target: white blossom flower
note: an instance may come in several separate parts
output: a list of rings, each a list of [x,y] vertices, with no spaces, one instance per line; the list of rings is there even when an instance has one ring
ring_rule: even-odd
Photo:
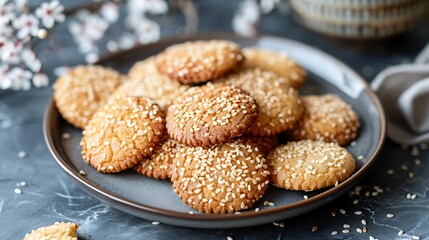
[[[11,26],[6,23],[0,21],[0,37],[11,37],[13,34],[13,30]]]
[[[117,21],[119,16],[119,8],[117,4],[110,2],[104,3],[100,10],[100,13],[103,18],[110,23],[113,23]]]
[[[6,65],[0,65],[0,89],[6,89],[10,88],[11,84],[11,82],[8,75],[8,66]]]
[[[155,14],[163,14],[167,12],[168,10],[168,6],[165,0],[130,0],[127,5],[128,11],[131,14],[135,13],[140,14],[148,13]]]
[[[135,30],[136,35],[139,42],[143,44],[145,44],[156,41],[160,38],[160,28],[158,24],[150,19],[144,18]]]
[[[54,74],[56,77],[60,77],[64,75],[72,69],[70,67],[62,66],[61,66],[54,69]]]
[[[54,0],[50,2],[49,3],[45,2],[41,4],[42,5],[35,10],[35,15],[41,19],[42,23],[45,27],[49,29],[52,28],[55,22],[63,22],[65,19],[65,15],[63,14],[64,8],[57,0]]]
[[[22,14],[21,16],[13,21],[12,22],[13,27],[17,30],[17,35],[18,39],[24,39],[31,35],[36,37],[39,29],[38,24],[39,24],[39,20],[35,17],[32,15],[26,14]]]
[[[41,67],[41,63],[39,59],[37,59],[33,51],[29,48],[24,48],[21,52],[21,57],[22,61],[26,64],[28,68],[32,70],[33,72],[37,72],[40,71]]]
[[[14,9],[13,5],[9,4],[5,4],[7,3],[4,1],[0,1],[0,25],[1,23],[5,24],[10,22],[14,17]]]
[[[234,16],[232,24],[233,26],[233,30],[237,33],[246,36],[252,36],[256,34],[257,30],[256,25],[260,18],[261,14],[259,7],[256,1],[248,0],[244,0],[239,6],[238,13]]]
[[[7,41],[3,41],[3,46],[1,47],[0,56],[0,60],[6,63],[11,64],[18,64],[20,61],[20,52],[22,49],[22,43],[18,42],[13,42],[9,41],[5,40]]]
[[[38,73],[33,76],[33,81],[32,81],[34,86],[39,87],[47,86],[49,82],[47,75],[42,73]]]
[[[10,88],[16,90],[29,90],[31,87],[30,79],[32,78],[32,73],[19,67],[14,67],[14,68],[10,70],[8,74],[8,78],[10,81]]]
[[[23,12],[25,10],[28,3],[28,1],[26,0],[15,0],[13,1],[15,9],[18,12]]]

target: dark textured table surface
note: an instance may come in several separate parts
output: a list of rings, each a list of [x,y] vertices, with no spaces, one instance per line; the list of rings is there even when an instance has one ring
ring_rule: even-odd
[[[411,146],[400,146],[387,140],[377,162],[356,189],[327,205],[307,214],[284,221],[280,224],[269,224],[247,228],[210,230],[183,228],[162,224],[154,225],[149,221],[135,217],[112,208],[89,195],[78,187],[61,169],[56,163],[47,148],[43,138],[42,121],[45,106],[52,94],[51,87],[41,89],[33,89],[27,92],[0,91],[0,239],[22,239],[25,234],[33,229],[59,221],[73,221],[79,223],[79,239],[227,239],[228,235],[234,239],[369,239],[374,238],[385,239],[429,239],[429,151],[427,145]],[[429,25],[423,25],[404,37],[388,43],[378,44],[353,44],[335,41],[320,36],[300,27],[290,17],[274,12],[263,17],[260,23],[261,33],[290,38],[314,46],[340,59],[363,75],[370,82],[376,74],[387,66],[411,61],[429,40]],[[237,3],[227,1],[195,1],[200,15],[199,31],[231,30],[231,18]],[[81,59],[73,57],[73,45],[64,40],[64,52],[72,63],[79,63]],[[55,57],[51,57],[44,65],[50,72],[56,64]],[[15,194],[15,188],[22,189],[22,194]],[[366,233],[357,232],[364,228],[368,229]],[[25,151],[25,156],[18,154]],[[397,235],[402,230],[404,235]]]

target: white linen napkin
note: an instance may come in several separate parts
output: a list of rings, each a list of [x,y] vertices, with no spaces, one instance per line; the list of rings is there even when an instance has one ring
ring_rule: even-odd
[[[401,144],[409,144],[409,145],[429,142],[429,43],[416,58],[413,64],[405,64],[389,67],[378,74],[371,85],[372,88],[379,98],[383,106],[386,115],[387,125],[387,134],[390,139]]]

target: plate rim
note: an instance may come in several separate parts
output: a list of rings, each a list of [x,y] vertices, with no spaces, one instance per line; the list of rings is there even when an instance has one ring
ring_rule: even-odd
[[[376,108],[380,117],[378,119],[381,129],[378,138],[378,143],[374,150],[373,154],[363,166],[351,176],[337,186],[329,189],[310,198],[295,203],[268,208],[257,212],[253,211],[245,211],[240,214],[190,214],[186,212],[176,211],[150,206],[130,200],[104,190],[74,170],[61,155],[56,148],[53,132],[53,128],[50,126],[52,121],[51,116],[53,112],[58,111],[55,107],[53,96],[48,100],[43,117],[43,131],[45,142],[49,150],[60,167],[89,194],[102,201],[110,200],[120,204],[153,214],[178,219],[188,220],[231,221],[273,215],[285,211],[290,211],[297,208],[321,201],[323,201],[323,205],[335,199],[335,194],[345,188],[349,188],[358,182],[370,168],[374,163],[378,156],[385,141],[386,135],[386,121],[384,111],[379,100],[366,81],[355,71],[350,67],[334,57],[314,47],[286,38],[268,35],[263,35],[255,37],[244,37],[228,32],[211,32],[190,35],[185,37],[174,36],[162,39],[154,43],[144,45],[140,45],[134,48],[119,52],[108,54],[99,60],[96,64],[102,64],[114,58],[131,53],[131,52],[157,45],[164,45],[170,43],[175,43],[183,41],[199,39],[219,39],[224,38],[238,40],[257,40],[269,38],[290,43],[317,53],[338,65],[338,66],[352,74],[354,78],[364,86],[363,92],[367,93]],[[94,196],[92,192],[88,192],[88,189],[101,195],[103,199],[98,196]],[[190,226],[184,224],[181,226]],[[257,224],[249,224],[248,226]]]

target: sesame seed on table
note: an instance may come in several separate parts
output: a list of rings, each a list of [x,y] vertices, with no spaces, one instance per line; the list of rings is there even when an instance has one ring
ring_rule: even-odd
[[[72,221],[79,224],[78,235],[80,239],[133,239],[137,236],[146,239],[200,239],[211,240],[223,239],[234,240],[247,239],[251,240],[266,239],[428,239],[427,222],[429,199],[429,152],[427,144],[413,146],[399,145],[387,139],[378,159],[364,178],[349,191],[332,202],[301,216],[256,226],[230,229],[196,229],[171,226],[157,219],[145,220],[117,210],[93,197],[84,191],[60,169],[47,148],[43,138],[42,125],[43,112],[47,102],[52,96],[52,88],[41,88],[24,92],[0,91],[0,227],[0,239],[21,239],[33,229],[59,222]],[[260,18],[258,25],[262,33],[290,38],[320,49],[348,64],[370,82],[376,74],[388,66],[412,60],[428,41],[429,24],[424,24],[404,37],[382,45],[374,50],[364,51],[361,45],[349,44],[330,40],[303,28],[295,22],[290,14],[282,15],[282,11],[277,10]],[[199,13],[199,31],[208,31],[231,28],[231,20],[237,6],[236,1],[193,1]],[[59,32],[57,35],[59,41],[64,44],[62,49],[56,49],[74,64],[82,60],[77,56],[73,39],[69,39]],[[80,139],[75,137],[76,129],[69,126],[64,132],[57,132],[60,142],[78,148]],[[262,213],[279,205],[269,197],[260,199],[260,204],[252,208],[251,212]],[[61,59],[53,55],[48,57],[44,65],[44,70],[50,73]],[[77,172],[81,171],[82,177],[87,178],[89,171],[82,166]],[[359,146],[359,137],[347,147],[351,149]],[[183,211],[192,216],[201,214],[194,210],[187,209]],[[313,193],[306,193],[307,199],[301,198],[300,201],[312,201]],[[162,31],[178,31],[166,28]],[[246,211],[242,211],[239,217],[243,217]],[[122,69],[122,73],[126,73],[128,69]],[[58,28],[58,32],[67,28]]]

